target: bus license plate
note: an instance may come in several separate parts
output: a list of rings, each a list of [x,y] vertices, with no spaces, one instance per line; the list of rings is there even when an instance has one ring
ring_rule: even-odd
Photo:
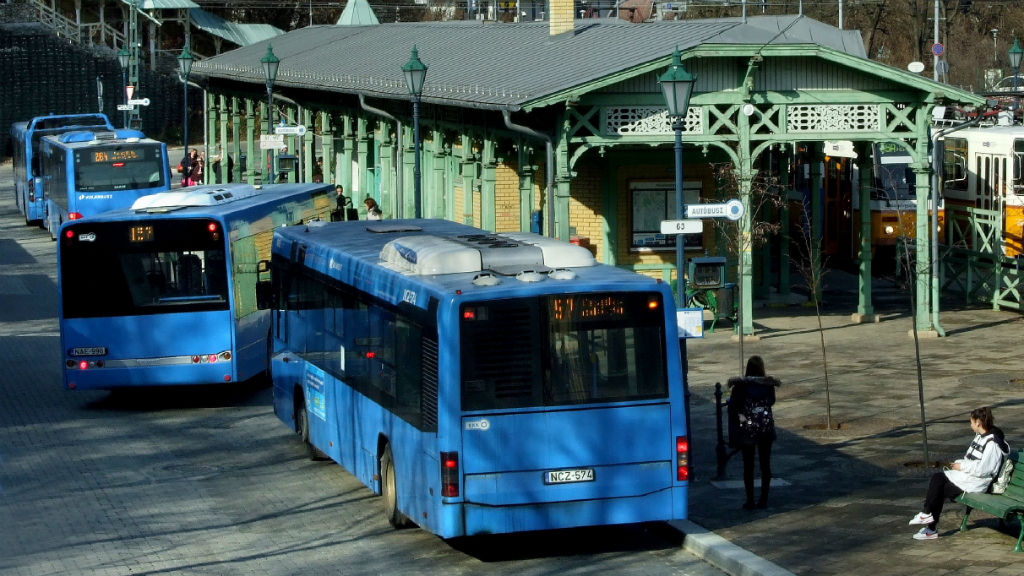
[[[546,471],[544,481],[545,484],[555,484],[581,482],[587,482],[594,481],[595,475],[593,469],[569,469],[565,470]]]
[[[102,356],[107,354],[107,347],[78,347],[71,350],[71,356]]]

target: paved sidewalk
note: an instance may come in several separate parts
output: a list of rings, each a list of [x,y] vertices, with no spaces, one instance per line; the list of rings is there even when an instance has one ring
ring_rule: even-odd
[[[724,480],[716,480],[714,385],[741,371],[740,343],[726,321],[704,339],[688,341],[695,480],[691,485],[690,520],[755,555],[726,570],[734,574],[769,574],[774,566],[758,562],[762,559],[797,574],[1024,574],[1024,555],[1012,553],[1020,527],[1014,522],[1001,529],[997,520],[981,512],[973,512],[966,533],[958,533],[964,506],[949,503],[939,523],[939,540],[922,542],[911,539],[917,528],[907,523],[920,508],[932,468],[925,468],[914,339],[910,334],[909,297],[885,281],[876,281],[876,311],[883,317],[880,323],[858,325],[849,320],[856,307],[855,277],[836,270],[828,274],[821,332],[812,306],[763,307],[754,312],[756,339],[744,338],[742,358],[758,353],[765,358],[769,372],[783,379],[775,410],[779,429],[772,462],[775,479],[767,510],[743,511],[742,464],[738,454],[728,461]],[[1020,342],[1024,320],[1019,313],[961,306],[946,301],[939,319],[948,336],[919,338],[930,461],[947,462],[962,456],[973,434],[967,418],[972,408],[990,404],[1012,447],[1024,448],[1024,365]],[[830,397],[832,422],[839,430],[825,431],[826,394]],[[827,352],[828,393],[826,389],[822,338]]]

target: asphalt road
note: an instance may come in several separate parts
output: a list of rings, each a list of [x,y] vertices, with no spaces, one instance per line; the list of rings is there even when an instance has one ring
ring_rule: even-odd
[[[297,437],[272,415],[270,388],[253,387],[157,389],[112,393],[102,391],[68,392],[61,388],[55,245],[44,230],[25,226],[14,204],[11,165],[0,164],[0,425],[0,575],[91,574],[448,574],[723,574],[680,548],[683,535],[664,524],[570,530],[445,541],[418,529],[393,530],[385,520],[380,499],[336,464],[310,461]]]

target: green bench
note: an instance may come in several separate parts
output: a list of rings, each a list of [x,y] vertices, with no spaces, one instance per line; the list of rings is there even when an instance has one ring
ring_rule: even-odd
[[[1021,526],[1020,532],[1014,552],[1022,552],[1022,541],[1024,541],[1024,462],[1022,462],[1021,452],[1013,452],[1009,457],[1014,463],[1012,477],[1003,494],[977,493],[964,493],[957,497],[956,501],[966,505],[966,511],[960,528],[961,532],[965,531],[969,516],[972,509],[979,509],[1000,519],[1001,523],[1016,517]]]

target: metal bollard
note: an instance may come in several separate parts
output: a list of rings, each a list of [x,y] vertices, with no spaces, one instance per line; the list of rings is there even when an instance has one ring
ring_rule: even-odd
[[[722,409],[728,403],[722,401],[722,388],[720,383],[716,382],[715,389],[716,435],[717,433],[716,450],[717,472],[715,480],[725,480],[726,463],[732,455],[736,454],[739,450],[734,450],[730,453],[727,447],[723,428]]]

